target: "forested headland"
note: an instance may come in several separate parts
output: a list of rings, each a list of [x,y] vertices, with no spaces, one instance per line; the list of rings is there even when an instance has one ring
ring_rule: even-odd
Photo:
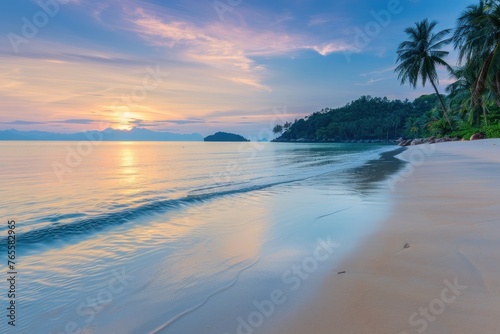
[[[276,125],[273,131],[280,136],[274,141],[313,141],[392,140],[402,137],[412,138],[433,137],[450,137],[468,139],[474,134],[481,134],[488,138],[500,137],[500,2],[496,0],[481,0],[476,4],[468,6],[457,19],[456,27],[437,31],[437,21],[422,20],[405,29],[407,39],[398,46],[395,72],[401,84],[408,84],[414,88],[428,84],[433,87],[434,94],[421,96],[413,101],[388,100],[387,98],[364,96],[342,107],[333,109],[325,108],[301,119]],[[445,69],[454,81],[444,89],[447,95],[442,94],[439,89],[438,68]],[[458,63],[453,66],[447,63],[448,45],[452,45],[458,56]]]

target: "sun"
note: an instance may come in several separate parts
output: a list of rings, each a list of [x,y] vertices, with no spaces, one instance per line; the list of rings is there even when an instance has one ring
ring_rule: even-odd
[[[118,125],[117,129],[120,130],[127,130],[127,131],[132,129],[133,127],[133,125],[127,124],[122,124]]]
[[[119,114],[118,121],[119,125],[118,123],[117,129],[122,130],[131,130],[134,126],[132,123],[132,122],[135,118],[133,114],[131,112],[127,111]]]

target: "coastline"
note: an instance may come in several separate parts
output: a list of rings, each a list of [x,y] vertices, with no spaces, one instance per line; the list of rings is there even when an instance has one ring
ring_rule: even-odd
[[[427,145],[428,152],[421,146],[410,147],[397,157],[410,163],[392,181],[391,200],[394,204],[394,212],[364,244],[347,257],[341,266],[345,273],[341,275],[334,271],[317,289],[317,294],[294,314],[287,317],[268,333],[312,333],[316,334],[331,333],[409,334],[418,333],[464,333],[498,334],[500,326],[500,268],[497,257],[500,240],[500,211],[498,200],[500,193],[500,139],[470,142],[454,142]]]

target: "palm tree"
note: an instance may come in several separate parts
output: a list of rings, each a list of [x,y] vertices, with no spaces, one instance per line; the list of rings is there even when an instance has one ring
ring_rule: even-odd
[[[446,90],[449,94],[451,108],[458,109],[458,112],[463,115],[467,113],[468,122],[476,126],[480,125],[481,112],[485,110],[485,106],[483,97],[479,100],[473,98],[474,94],[474,87],[477,80],[477,73],[479,73],[476,66],[471,63],[467,63],[466,65],[453,70],[451,74],[456,81],[449,85]]]
[[[408,81],[413,88],[416,88],[420,79],[424,88],[428,79],[433,87],[438,97],[445,117],[451,128],[452,124],[446,107],[442,97],[439,93],[436,85],[439,81],[436,69],[437,66],[443,66],[451,71],[452,69],[443,58],[450,53],[441,49],[452,41],[444,38],[450,33],[450,29],[443,30],[437,33],[432,32],[438,23],[435,21],[430,22],[426,19],[416,23],[414,27],[408,27],[405,31],[409,39],[400,44],[397,52],[398,56],[397,61],[399,64],[394,71],[398,73],[398,77],[403,85]]]
[[[425,120],[425,127],[430,134],[434,136],[438,135],[439,136],[440,136],[444,135],[447,131],[447,124],[445,120],[441,117],[439,111],[436,109],[434,109],[429,112],[427,112],[423,120],[424,122]]]
[[[415,137],[420,132],[421,126],[420,121],[418,117],[408,117],[405,122],[404,128],[407,134],[408,134]]]
[[[500,61],[499,57],[500,49],[500,3],[496,0],[480,0],[479,4],[469,6],[457,20],[457,28],[453,36],[454,47],[459,50],[459,62],[464,60],[468,63],[480,62],[481,64],[473,89],[472,101],[476,106],[483,103],[481,98],[489,88],[495,93],[497,103],[500,107]],[[486,112],[483,105],[483,114],[486,126],[487,124]]]

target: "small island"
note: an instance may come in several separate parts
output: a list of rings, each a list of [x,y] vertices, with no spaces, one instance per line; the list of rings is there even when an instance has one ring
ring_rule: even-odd
[[[230,133],[222,132],[218,132],[213,135],[208,136],[204,138],[205,143],[206,142],[248,142],[249,140],[239,135]]]

